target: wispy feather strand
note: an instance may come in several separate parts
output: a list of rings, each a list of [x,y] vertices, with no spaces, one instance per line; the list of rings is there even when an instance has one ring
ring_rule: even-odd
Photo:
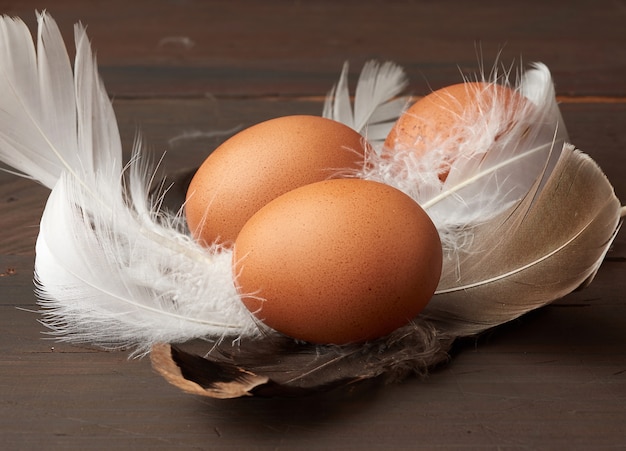
[[[349,63],[345,63],[338,81],[328,94],[324,104],[322,115],[347,125],[366,137],[370,145],[375,149],[379,149],[406,104],[407,100],[397,97],[409,83],[403,68],[391,62],[380,63],[376,61],[369,61],[364,64],[359,77],[354,98],[354,106],[351,101],[348,83]]]

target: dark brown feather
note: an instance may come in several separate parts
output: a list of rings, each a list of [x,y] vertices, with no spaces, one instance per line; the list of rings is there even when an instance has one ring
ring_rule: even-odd
[[[260,340],[242,340],[235,343],[226,340],[216,346],[201,342],[188,343],[178,346],[158,345],[151,352],[153,367],[170,382],[187,392],[222,398],[250,395],[261,396],[299,396],[325,391],[370,379],[379,378],[389,382],[401,380],[410,375],[424,376],[431,369],[446,360],[453,340],[435,329],[429,322],[420,319],[395,331],[386,337],[364,344],[338,345],[314,345],[295,341],[286,337],[272,335]]]

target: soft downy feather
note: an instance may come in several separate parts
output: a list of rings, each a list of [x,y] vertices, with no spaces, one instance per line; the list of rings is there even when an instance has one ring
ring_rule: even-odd
[[[368,156],[369,163],[361,177],[380,181],[396,187],[410,196],[426,210],[439,231],[446,254],[455,254],[471,241],[472,229],[476,224],[485,222],[521,199],[544,170],[549,174],[557,159],[567,135],[556,101],[549,71],[545,65],[537,64],[524,74],[517,86],[512,86],[507,75],[500,81],[495,71],[493,80],[482,80],[488,83],[499,83],[521,93],[528,102],[512,103],[497,95],[477,93],[467,96],[481,98],[484,102],[478,107],[468,106],[452,131],[441,130],[440,137],[434,136],[429,150],[418,156],[410,147],[385,148],[382,152],[371,152]],[[457,155],[445,180],[439,178],[441,163],[449,155]],[[430,117],[415,118],[433,128]],[[485,88],[466,83],[466,90],[480,90]],[[442,107],[456,100],[441,97]]]
[[[36,248],[36,284],[45,324],[62,340],[89,343],[110,348],[131,347],[142,355],[156,342],[180,342],[192,339],[252,336],[260,333],[260,328],[238,300],[233,282],[230,251],[216,247],[203,249],[186,235],[177,216],[166,216],[148,194],[151,170],[141,155],[141,140],[138,141],[128,169],[123,168],[120,138],[111,103],[100,80],[84,29],[80,24],[75,27],[77,51],[73,73],[59,30],[51,18],[45,13],[38,15],[39,39],[36,50],[22,21],[4,17],[0,23],[2,28],[0,82],[3,104],[0,120],[0,155],[3,161],[52,189],[42,217]]]

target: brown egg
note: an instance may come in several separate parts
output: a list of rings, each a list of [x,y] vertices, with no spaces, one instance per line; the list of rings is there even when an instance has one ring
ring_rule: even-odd
[[[299,186],[335,177],[361,168],[364,163],[364,151],[365,141],[361,135],[344,124],[320,117],[302,115],[282,117],[263,122],[241,131],[220,145],[203,163],[194,176],[188,189],[185,208],[187,222],[193,236],[202,244],[223,243],[233,243],[242,226],[259,209],[273,199]]]
[[[233,264],[237,288],[246,307],[268,326],[288,336],[310,342],[342,344],[363,341],[383,336],[406,324],[424,308],[436,289],[441,274],[442,250],[437,230],[424,210],[407,195],[388,185],[361,179],[336,179],[307,185],[286,193],[261,208],[242,228],[234,247]]]
[[[446,152],[441,162],[439,177],[443,182],[447,177],[451,165],[457,157],[455,145],[468,138],[463,132],[471,129],[472,125],[478,121],[480,116],[487,117],[495,112],[501,116],[495,109],[505,114],[510,119],[502,121],[501,129],[496,132],[496,140],[513,127],[512,117],[515,109],[526,103],[526,98],[507,87],[493,83],[477,82],[468,82],[450,86],[437,90],[417,101],[400,117],[386,139],[384,146],[386,152],[410,149],[417,157],[445,142]]]

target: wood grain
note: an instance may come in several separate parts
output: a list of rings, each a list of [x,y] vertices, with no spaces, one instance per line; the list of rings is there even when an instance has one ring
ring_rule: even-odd
[[[34,183],[0,172],[0,441],[3,449],[492,449],[620,449],[626,447],[626,277],[626,236],[622,230],[591,287],[455,347],[451,361],[424,380],[412,379],[397,385],[370,384],[295,401],[284,399],[242,399],[223,401],[185,395],[152,371],[148,360],[129,360],[125,352],[107,352],[50,341],[38,319],[32,280],[37,226],[48,192]],[[552,69],[572,141],[601,164],[621,199],[626,199],[626,131],[626,4],[622,1],[529,1],[517,4],[489,1],[463,2],[354,1],[284,2],[157,0],[95,2],[22,0],[18,2],[0,1],[0,13],[21,16],[34,25],[34,10],[48,7],[69,39],[73,23],[81,19],[87,25],[114,103],[125,147],[129,149],[137,129],[141,129],[155,156],[167,150],[164,166],[168,171],[196,165],[233,130],[279,115],[321,112],[321,98],[334,83],[344,60],[350,59],[354,73],[367,58],[391,59],[405,66],[411,79],[411,92],[418,95],[460,80],[459,69],[470,73],[477,69],[476,45],[481,48],[486,67],[490,68],[500,48],[504,65],[516,59],[544,61]]]
[[[345,60],[350,60],[355,72],[368,59],[392,60],[406,67],[412,81],[411,90],[418,95],[460,80],[460,72],[475,73],[481,60],[489,70],[500,54],[504,68],[516,60],[546,62],[554,73],[559,93],[570,95],[626,96],[626,69],[623,64],[626,54],[626,7],[622,1],[601,0],[500,2],[492,0],[468,3],[457,0],[434,2],[413,2],[398,0],[287,2],[157,0],[92,2],[31,0],[12,1],[0,1],[0,11],[34,22],[34,10],[48,8],[70,39],[73,23],[80,21],[87,24],[109,91],[117,97],[158,96],[198,96],[207,93],[224,96],[277,95],[317,95],[328,90]]]

